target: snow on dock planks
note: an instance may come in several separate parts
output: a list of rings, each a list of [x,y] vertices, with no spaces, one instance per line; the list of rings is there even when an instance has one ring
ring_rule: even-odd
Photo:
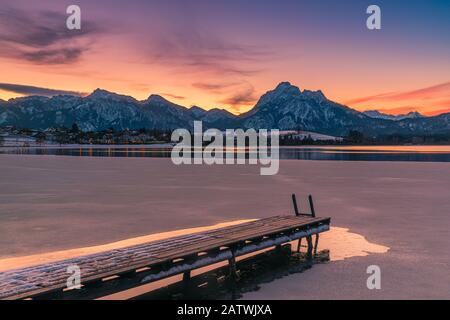
[[[308,240],[308,254],[312,255],[313,249],[312,236],[329,230],[330,226],[330,218],[318,218],[308,215],[300,214],[296,216],[277,216],[214,230],[171,238],[61,261],[0,273],[0,298],[9,300],[30,298],[35,299],[93,299],[133,288],[143,284],[180,274],[184,274],[183,281],[189,281],[191,270],[229,260],[232,279],[236,269],[236,257],[304,238]],[[81,289],[67,289],[68,269],[76,265],[80,271]]]

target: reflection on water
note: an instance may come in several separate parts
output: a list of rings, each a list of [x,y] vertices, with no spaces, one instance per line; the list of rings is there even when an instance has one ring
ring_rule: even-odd
[[[280,147],[280,159],[315,160],[368,161],[405,161],[428,162],[450,162],[450,146],[339,146],[307,147]],[[171,148],[167,146],[96,146],[80,146],[74,147],[66,146],[68,147],[16,148],[6,147],[0,148],[0,154],[48,155],[94,157],[136,157],[169,158],[171,155]],[[257,150],[240,149],[238,150],[233,150],[247,155],[257,152]]]
[[[192,274],[195,278],[189,291],[187,293],[181,281],[181,275],[168,278],[105,297],[102,299],[179,299],[234,299],[239,298],[240,294],[250,291],[258,290],[260,285],[296,273],[303,272],[312,267],[313,264],[339,261],[355,257],[363,257],[372,254],[380,254],[387,253],[390,248],[385,246],[369,242],[361,235],[350,232],[347,228],[331,227],[330,231],[320,234],[318,253],[312,261],[308,261],[303,253],[298,255],[295,251],[297,247],[298,241],[290,242],[288,253],[281,257],[272,249],[246,255],[237,259],[241,277],[237,287],[231,287],[227,281],[228,270],[227,261],[195,270]],[[302,252],[306,251],[306,248],[302,248]]]
[[[237,267],[239,276],[237,282],[231,280],[229,276],[229,270],[225,263],[218,267],[208,267],[192,279],[188,287],[180,281],[174,281],[160,285],[145,292],[142,287],[139,292],[135,289],[129,291],[130,296],[140,300],[169,299],[239,299],[244,293],[259,290],[261,285],[296,273],[300,273],[310,269],[313,265],[342,260],[354,257],[366,256],[375,253],[379,254],[388,252],[389,248],[384,246],[368,242],[362,235],[351,233],[346,228],[333,228],[329,231],[320,235],[319,250],[312,260],[307,259],[306,254],[302,251],[299,255],[296,251],[298,241],[283,246],[282,250],[270,249],[262,253],[245,256],[238,261]],[[114,299],[124,298],[126,293],[120,293],[107,298]]]
[[[202,273],[192,278],[188,285],[179,281],[146,293],[138,295],[132,298],[136,300],[175,300],[179,299],[190,300],[235,300],[241,298],[244,293],[259,290],[261,284],[268,283],[289,275],[303,272],[311,267],[315,264],[329,262],[329,254],[328,250],[318,252],[312,260],[307,259],[306,254],[292,252],[292,244],[284,245],[280,250],[273,249],[267,250],[262,253],[241,259],[237,263],[237,268],[238,276],[236,280],[230,279],[228,266],[222,266]],[[121,293],[116,296],[111,298],[120,298]]]

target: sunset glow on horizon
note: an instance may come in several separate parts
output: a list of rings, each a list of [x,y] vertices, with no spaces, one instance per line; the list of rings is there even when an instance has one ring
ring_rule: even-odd
[[[328,99],[362,110],[375,109],[388,113],[397,114],[418,111],[426,115],[433,115],[450,111],[450,3],[446,1],[377,1],[383,12],[383,28],[372,32],[365,26],[367,1],[293,1],[193,0],[152,1],[130,0],[125,3],[119,0],[77,1],[82,11],[82,29],[72,31],[65,29],[66,9],[73,2],[64,0],[47,0],[36,2],[16,0],[5,2],[0,9],[0,98],[5,100],[25,95],[44,94],[88,94],[97,88],[132,96],[140,101],[152,94],[158,94],[173,102],[187,107],[195,105],[208,109],[223,108],[237,114],[250,110],[262,94],[284,81],[288,81],[304,90],[322,90]]]

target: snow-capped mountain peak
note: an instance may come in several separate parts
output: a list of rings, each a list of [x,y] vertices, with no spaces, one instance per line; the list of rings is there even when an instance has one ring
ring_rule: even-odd
[[[406,114],[395,115],[383,113],[377,110],[368,110],[363,112],[365,115],[371,118],[387,120],[395,121],[399,121],[407,119],[411,119],[424,118],[424,116],[418,112],[416,111],[410,112]]]
[[[197,106],[192,106],[189,110],[196,119],[201,119],[207,112],[206,110]]]
[[[150,103],[159,104],[173,104],[170,101],[160,95],[155,94],[151,94],[153,95],[150,95],[146,101],[146,102]]]
[[[108,91],[103,89],[98,88],[94,90],[88,97],[97,98],[106,98],[110,96],[115,95],[114,93]]]
[[[317,100],[319,102],[321,102],[327,100],[326,96],[324,94],[321,90],[316,91],[304,90],[302,93],[304,96],[309,98]]]
[[[269,92],[269,94],[276,95],[292,95],[301,94],[301,91],[299,87],[293,85],[289,82],[281,82],[274,90]]]
[[[98,89],[95,90],[89,95],[85,98],[97,100],[104,100],[123,101],[134,102],[136,101],[133,97],[125,95],[122,95],[98,88]]]

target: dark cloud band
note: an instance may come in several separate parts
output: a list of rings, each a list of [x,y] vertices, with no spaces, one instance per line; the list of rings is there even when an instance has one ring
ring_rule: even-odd
[[[46,88],[31,86],[15,84],[4,83],[0,83],[0,90],[11,92],[24,95],[34,95],[45,96],[50,97],[58,95],[65,95],[84,96],[85,94],[83,93],[71,91],[58,90]]]
[[[65,25],[66,17],[63,13],[50,11],[32,12],[11,8],[0,8],[0,55],[15,59],[32,62],[36,64],[70,64],[79,60],[84,52],[89,51],[93,36],[103,32],[97,23],[83,19],[83,26],[81,30],[68,30]]]

